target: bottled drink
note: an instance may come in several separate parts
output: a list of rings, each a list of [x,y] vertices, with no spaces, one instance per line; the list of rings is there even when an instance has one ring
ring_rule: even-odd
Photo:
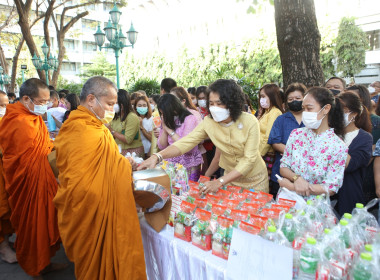
[[[349,213],[344,213],[343,218],[343,219],[347,219],[345,220],[350,221],[352,219],[352,215]]]
[[[300,263],[299,280],[314,280],[316,276],[316,272],[318,264],[319,258],[319,254],[318,250],[316,246],[316,241],[314,238],[310,237],[308,239],[307,237],[307,242],[302,246],[300,254]]]
[[[280,232],[278,231],[277,230],[275,226],[269,226],[268,229],[267,233],[264,235],[264,239],[266,239],[275,243],[279,245],[288,246],[286,247],[291,247],[291,246],[287,239],[281,231]]]
[[[349,248],[350,246],[350,235],[349,230],[347,226],[348,226],[348,221],[344,219],[343,218],[340,222],[340,236],[343,241],[344,241],[346,248]]]
[[[372,259],[371,254],[367,253],[361,253],[360,258],[356,264],[355,265],[353,271],[353,279],[356,280],[369,280],[373,276],[374,268],[371,262]]]
[[[276,232],[277,230],[275,226],[270,226],[267,228],[267,232],[264,236],[264,238],[270,241],[275,242],[276,240],[276,236],[277,238]]]
[[[293,242],[294,239],[296,234],[296,228],[295,224],[293,220],[293,215],[289,213],[288,212],[285,216],[285,219],[282,227],[282,231],[289,242]]]

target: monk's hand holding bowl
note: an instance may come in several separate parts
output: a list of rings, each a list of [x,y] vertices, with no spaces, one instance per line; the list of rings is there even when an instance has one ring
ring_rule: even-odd
[[[138,165],[132,157],[126,157],[129,161],[132,167],[132,170],[135,171],[137,170]]]

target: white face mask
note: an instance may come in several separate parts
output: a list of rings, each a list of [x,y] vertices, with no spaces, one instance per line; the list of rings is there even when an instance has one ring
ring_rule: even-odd
[[[119,113],[120,112],[120,108],[119,104],[115,104],[114,107],[114,111],[115,113]]]
[[[53,106],[53,102],[49,101],[49,103],[47,105],[48,109],[52,108]]]
[[[198,100],[198,103],[199,107],[204,108],[206,108],[207,104],[206,100]]]
[[[1,107],[0,110],[0,117],[3,117],[5,115],[6,111],[6,107]]]
[[[197,99],[193,98],[195,99],[192,99],[192,103],[195,105],[197,105]]]
[[[374,87],[370,86],[368,88],[369,93],[371,94],[375,92],[376,90]]]
[[[92,111],[96,116],[103,124],[107,124],[111,122],[113,120],[115,113],[114,111],[105,110],[98,99],[96,97],[96,100],[100,106],[104,111],[104,116],[105,117],[101,118],[96,114],[92,108],[91,109]]]
[[[351,113],[350,111],[349,113],[345,113],[344,116],[344,124],[346,128],[354,119],[354,117],[349,120],[349,116]]]
[[[150,104],[151,110],[154,111],[155,110],[155,106],[152,104]]]
[[[270,104],[267,102],[267,98],[260,98],[260,103],[261,107],[265,109],[269,108]]]
[[[310,129],[318,129],[321,124],[322,121],[325,116],[319,120],[317,118],[319,113],[323,110],[325,106],[318,112],[302,112],[302,121],[305,126],[306,127]]]
[[[34,104],[34,103],[30,97],[28,97],[30,100],[34,105],[34,109],[33,111],[29,109],[29,105],[28,107],[29,111],[34,114],[40,116],[40,115],[44,115],[47,111],[47,105],[38,105]]]
[[[216,122],[220,122],[226,120],[230,115],[230,113],[228,109],[223,108],[215,106],[210,106],[209,109],[211,114],[213,118]]]

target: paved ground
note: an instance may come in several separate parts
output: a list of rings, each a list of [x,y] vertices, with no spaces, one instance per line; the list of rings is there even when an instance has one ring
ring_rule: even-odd
[[[0,280],[30,280],[33,278],[26,274],[18,264],[9,264],[4,262],[0,260]],[[54,272],[46,274],[42,277],[46,280],[75,280],[74,271],[74,264],[70,262],[69,267],[64,270],[58,272]],[[61,263],[69,263],[69,261],[66,256],[62,245],[60,249],[57,253],[52,259],[52,262]]]

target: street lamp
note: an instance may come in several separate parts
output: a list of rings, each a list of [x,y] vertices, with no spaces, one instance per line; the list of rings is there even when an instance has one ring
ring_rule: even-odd
[[[10,83],[10,79],[8,75],[7,74],[3,74],[3,72],[4,72],[2,67],[0,65],[0,81],[1,89],[3,92],[4,88],[3,85],[8,85]]]
[[[114,2],[114,6],[110,12],[110,18],[104,30],[105,33],[102,32],[99,24],[97,30],[94,35],[96,44],[100,49],[113,49],[115,53],[116,63],[117,87],[120,88],[119,75],[119,64],[118,60],[119,56],[119,52],[121,52],[124,47],[133,47],[136,42],[138,33],[134,28],[132,22],[130,28],[126,36],[123,35],[122,28],[118,24],[120,20],[121,12],[117,6]],[[106,37],[109,42],[103,47]],[[127,38],[129,42],[132,45],[127,45]]]
[[[49,58],[47,55],[49,52],[49,45],[48,47],[45,40],[41,48],[45,58],[43,60],[35,54],[34,55],[32,59],[33,64],[37,70],[44,70],[45,72],[47,85],[49,85],[49,70],[54,70],[55,72],[58,68],[58,59],[57,59],[50,54]]]

